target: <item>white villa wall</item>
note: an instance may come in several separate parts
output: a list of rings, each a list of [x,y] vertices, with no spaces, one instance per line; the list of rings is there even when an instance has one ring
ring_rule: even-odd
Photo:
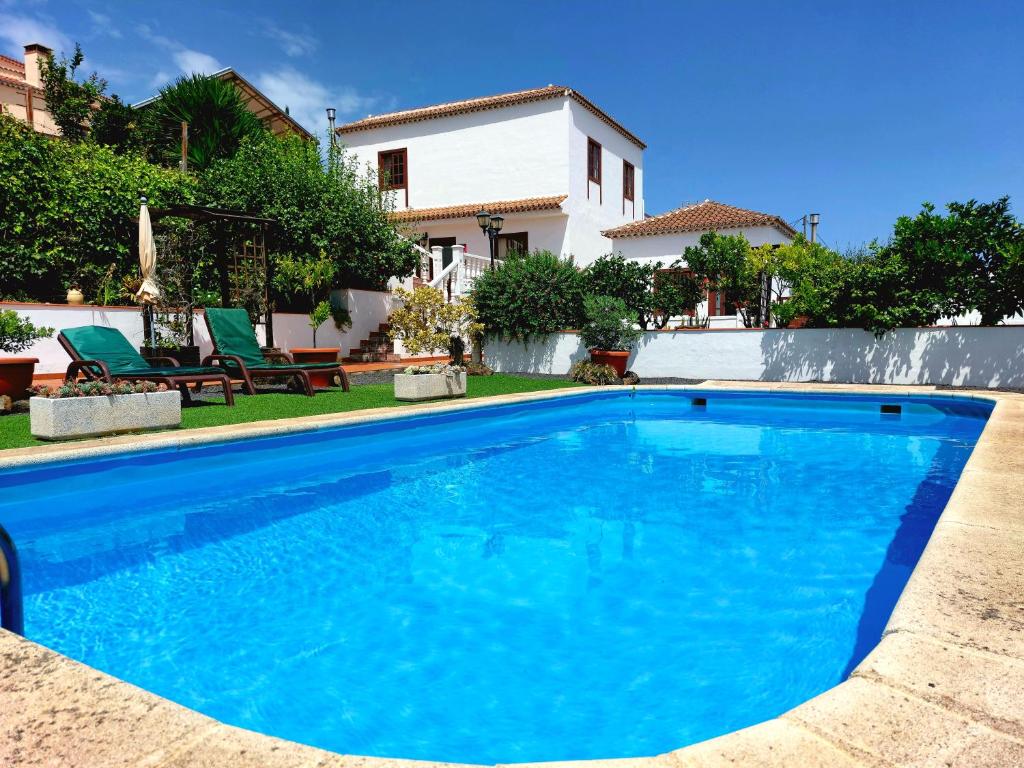
[[[1024,387],[1024,326],[909,329],[898,329],[877,340],[870,332],[855,329],[745,330],[718,330],[645,333],[638,347],[630,354],[629,367],[643,379],[662,377],[763,381],[815,381],[870,384],[945,385],[983,387]],[[577,334],[564,331],[529,345],[489,338],[484,347],[485,362],[497,371],[566,374],[574,362],[588,356]]]
[[[698,245],[703,232],[674,233],[673,234],[618,238],[612,239],[612,251],[620,253],[628,259],[645,262],[660,261],[667,267],[681,257],[685,248]],[[755,227],[724,229],[717,232],[723,235],[733,235],[742,234],[753,247],[769,244],[787,245],[793,240],[774,227],[759,226]]]
[[[65,328],[89,325],[112,327],[122,331],[134,347],[142,346],[144,339],[141,312],[138,307],[101,307],[82,305],[0,303],[0,310],[11,309],[38,326],[55,328],[54,338],[40,339],[19,356],[39,358],[35,371],[37,375],[63,373],[71,360],[56,339],[56,333]],[[346,289],[346,300],[353,322],[352,328],[343,333],[338,331],[330,319],[317,332],[318,346],[340,346],[343,356],[386,320],[391,310],[393,301],[391,293]],[[275,345],[282,349],[312,346],[312,334],[306,314],[274,313]],[[212,353],[212,345],[201,311],[196,311],[193,336],[202,356]],[[266,339],[262,325],[256,329],[261,344]]]
[[[612,240],[601,235],[601,231],[643,218],[644,210],[643,185],[643,150],[581,105],[570,100],[569,105],[570,127],[569,197],[564,206],[569,214],[569,250],[583,266],[612,251]],[[602,182],[600,186],[588,180],[588,137],[602,144]],[[633,163],[635,170],[635,206],[623,211],[622,182],[623,160]]]
[[[508,233],[527,232],[530,250],[541,249],[550,250],[556,254],[568,255],[567,238],[566,234],[568,219],[564,214],[549,212],[537,212],[520,214],[505,214],[503,231]],[[455,237],[457,244],[467,245],[467,252],[485,257],[489,257],[489,242],[474,219],[444,219],[435,221],[419,222],[407,228],[417,235],[425,232],[431,237]]]
[[[407,148],[409,190],[408,207],[423,208],[567,194],[569,156],[566,100],[551,99],[503,108],[341,134],[339,138],[360,161],[376,170],[379,151]],[[398,191],[395,206],[400,210],[406,208],[404,192]]]

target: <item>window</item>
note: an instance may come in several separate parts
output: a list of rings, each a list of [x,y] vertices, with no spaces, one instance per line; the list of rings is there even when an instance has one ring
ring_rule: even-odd
[[[592,139],[588,139],[588,181],[596,183],[600,185],[602,180],[602,172],[601,168],[602,164],[602,149],[601,145]]]
[[[407,148],[378,152],[379,186],[380,190],[394,190],[407,189]]]
[[[505,259],[510,252],[517,252],[521,254],[525,254],[529,253],[528,239],[528,233],[524,232],[517,233],[503,233],[498,235],[497,240],[497,258],[501,259]]]
[[[627,201],[634,201],[634,188],[635,170],[633,165],[627,161],[623,161],[623,198]]]

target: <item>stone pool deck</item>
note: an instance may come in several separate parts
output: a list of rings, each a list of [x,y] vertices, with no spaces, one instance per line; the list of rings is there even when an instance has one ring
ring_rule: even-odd
[[[922,387],[707,382],[699,386],[650,388],[913,394],[981,398],[996,401],[995,409],[877,646],[845,682],[770,721],[655,757],[541,764],[558,768],[683,768],[697,766],[1013,766],[1024,764],[1024,394],[938,390]],[[440,764],[338,755],[228,726],[0,630],[0,765],[105,768],[109,766],[284,767],[414,768]],[[580,390],[557,391],[391,409],[153,435],[111,438],[62,446],[47,446],[3,452],[0,468],[148,448],[180,448],[232,438],[303,431],[382,418],[404,418],[424,413],[578,395]]]

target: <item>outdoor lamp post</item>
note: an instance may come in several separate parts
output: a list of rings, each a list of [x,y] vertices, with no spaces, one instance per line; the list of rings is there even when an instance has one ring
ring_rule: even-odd
[[[336,139],[335,127],[336,109],[332,107],[326,108],[326,111],[330,133],[330,140],[332,147],[335,143]]]
[[[503,226],[503,218],[499,215],[492,215],[485,211],[481,211],[476,214],[477,223],[489,239],[490,253],[490,267],[493,272],[495,265],[497,246],[497,237]]]

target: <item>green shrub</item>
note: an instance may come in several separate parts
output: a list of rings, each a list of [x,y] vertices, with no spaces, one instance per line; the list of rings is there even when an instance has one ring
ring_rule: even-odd
[[[14,310],[2,310],[0,314],[0,351],[16,354],[28,348],[35,340],[52,336],[54,332],[53,328],[36,326],[26,319],[22,319]]]
[[[579,326],[583,317],[584,277],[571,259],[563,259],[549,251],[535,251],[529,254],[511,253],[496,270],[486,272],[476,279],[473,289],[473,295],[479,318],[487,333],[524,342],[532,338]]]
[[[703,290],[692,273],[679,269],[676,264],[666,270],[661,262],[645,263],[628,260],[621,254],[608,254],[600,257],[585,269],[586,289],[589,294],[619,297],[634,316],[634,321],[643,329],[665,327],[671,317],[676,317],[694,309],[703,299]]]
[[[594,363],[588,360],[582,360],[574,364],[571,369],[569,375],[572,380],[594,386],[616,384],[620,383],[617,373],[610,365]]]
[[[188,174],[151,165],[139,156],[118,153],[89,141],[70,143],[40,134],[10,115],[0,115],[0,296],[36,300],[62,300],[70,283],[78,283],[90,302],[99,298],[101,284],[111,281],[111,266],[115,282],[125,275],[138,273],[137,225],[132,219],[138,215],[140,193],[146,195],[154,207],[194,201],[196,180]]]
[[[404,277],[412,273],[419,259],[411,243],[401,237],[387,218],[393,202],[378,191],[376,177],[365,172],[353,158],[332,147],[326,166],[317,143],[292,134],[276,137],[265,133],[244,140],[235,156],[217,161],[202,177],[202,197],[207,204],[277,219],[271,257],[285,253],[298,260],[329,259],[337,267],[337,284],[348,287],[355,282],[383,290],[389,277]]]
[[[587,348],[614,351],[622,351],[631,349],[641,336],[643,332],[633,327],[634,318],[622,299],[609,296],[589,296],[584,299],[585,321],[580,331],[580,337]]]

